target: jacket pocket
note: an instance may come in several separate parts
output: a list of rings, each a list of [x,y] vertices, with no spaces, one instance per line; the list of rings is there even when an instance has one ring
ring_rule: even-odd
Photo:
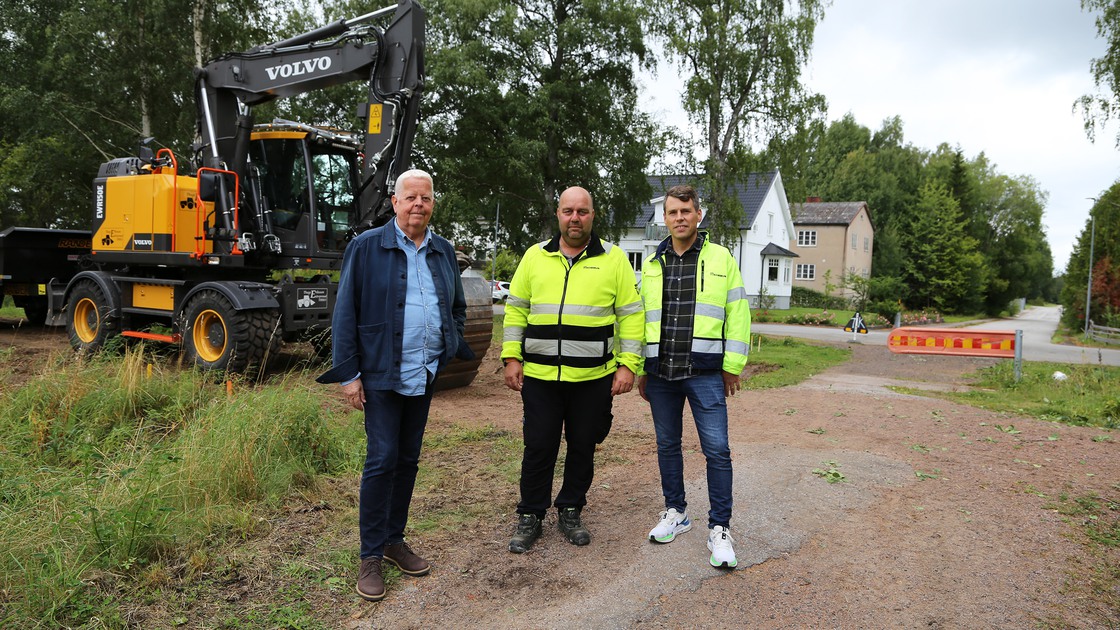
[[[363,374],[386,373],[391,367],[394,355],[391,339],[387,331],[389,327],[384,322],[375,324],[358,326],[358,336],[361,371]]]

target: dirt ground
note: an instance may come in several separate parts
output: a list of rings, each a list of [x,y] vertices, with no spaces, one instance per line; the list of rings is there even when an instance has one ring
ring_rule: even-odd
[[[594,538],[588,547],[572,547],[558,534],[554,512],[546,520],[545,533],[530,553],[516,556],[505,550],[515,517],[516,488],[503,483],[446,490],[475,494],[468,499],[500,505],[504,517],[450,533],[438,531],[409,538],[413,548],[434,564],[430,576],[394,580],[383,603],[362,603],[348,587],[312,602],[327,625],[348,628],[430,628],[445,625],[467,628],[726,628],[938,628],[1117,627],[1117,609],[1098,604],[1109,597],[1117,602],[1116,579],[1106,582],[1113,593],[1091,597],[1088,579],[1103,558],[1089,556],[1079,522],[1053,509],[1061,500],[1093,494],[1120,501],[1120,440],[1094,441],[1103,430],[1059,425],[891,391],[890,385],[932,389],[968,388],[965,374],[992,362],[986,359],[892,355],[885,348],[852,344],[852,359],[799,385],[775,390],[748,390],[729,400],[735,481],[735,514],[731,527],[740,561],[737,571],[719,571],[707,565],[704,464],[693,429],[684,431],[689,512],[698,526],[669,545],[653,545],[645,538],[662,507],[650,410],[635,392],[616,399],[614,428],[597,456],[597,473],[583,517]],[[494,348],[472,387],[438,393],[433,402],[429,431],[452,426],[490,426],[520,434],[521,399],[502,385]],[[323,512],[300,510],[299,532],[308,546],[319,536],[356,535],[356,521],[345,533]],[[66,337],[46,334],[44,342],[24,345],[20,353],[51,352]],[[277,526],[269,543],[281,550],[299,546]],[[811,471],[833,466],[847,481],[831,485]],[[249,580],[234,597],[251,599],[269,586]],[[0,329],[0,349],[13,343],[9,329]],[[470,462],[440,462],[436,466],[470,466]],[[1120,564],[1113,548],[1110,566]]]

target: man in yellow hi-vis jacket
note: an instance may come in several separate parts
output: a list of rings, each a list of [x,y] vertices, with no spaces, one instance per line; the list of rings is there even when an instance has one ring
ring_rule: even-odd
[[[740,375],[745,366],[749,347],[750,323],[749,305],[737,262],[726,248],[709,242],[698,229],[701,218],[698,193],[691,186],[670,187],[664,202],[665,223],[671,233],[643,265],[641,291],[645,312],[644,374],[638,377],[639,394],[650,403],[656,432],[658,460],[666,509],[649,535],[650,542],[667,543],[693,526],[687,516],[681,447],[683,404],[688,400],[706,462],[710,510],[708,514],[710,565],[733,570],[737,563],[729,527],[732,510],[732,466],[728,434],[727,398],[740,390]]]
[[[558,509],[558,527],[571,544],[589,545],[590,534],[580,518],[594,474],[594,447],[605,438],[611,426],[613,396],[630,392],[639,369],[644,317],[633,270],[623,250],[598,238],[592,230],[595,215],[590,192],[575,186],[561,193],[557,211],[560,235],[529,248],[514,274],[506,304],[502,356],[506,386],[522,394],[524,409],[524,442],[517,527],[508,548],[515,553],[526,552],[541,534],[541,523],[551,503]],[[562,434],[567,444],[562,488],[552,503],[552,482]]]

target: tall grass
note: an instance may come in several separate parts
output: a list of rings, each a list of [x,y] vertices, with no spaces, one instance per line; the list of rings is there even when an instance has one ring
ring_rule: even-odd
[[[184,560],[208,538],[252,533],[249,514],[256,505],[277,505],[294,490],[313,484],[317,476],[340,469],[347,454],[327,426],[327,413],[313,387],[295,376],[261,389],[235,385],[229,394],[225,384],[199,372],[157,368],[146,361],[142,350],[132,349],[117,357],[56,364],[18,389],[0,388],[0,626],[34,624],[53,626],[83,624],[94,614],[110,624],[115,610],[90,576],[100,571],[127,577],[158,561]]]

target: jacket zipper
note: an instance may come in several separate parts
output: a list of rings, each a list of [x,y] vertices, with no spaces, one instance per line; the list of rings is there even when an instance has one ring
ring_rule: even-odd
[[[566,291],[570,274],[583,251],[575,258],[570,265],[566,265],[564,281],[560,304],[558,309],[557,328],[557,382],[561,381],[562,371],[562,353],[563,325],[562,320],[564,308],[566,301]],[[567,263],[567,259],[561,251],[561,260],[562,264]]]
[[[705,272],[704,274],[705,265],[705,261],[701,260],[700,263],[700,292],[703,293],[704,289],[704,280]]]

